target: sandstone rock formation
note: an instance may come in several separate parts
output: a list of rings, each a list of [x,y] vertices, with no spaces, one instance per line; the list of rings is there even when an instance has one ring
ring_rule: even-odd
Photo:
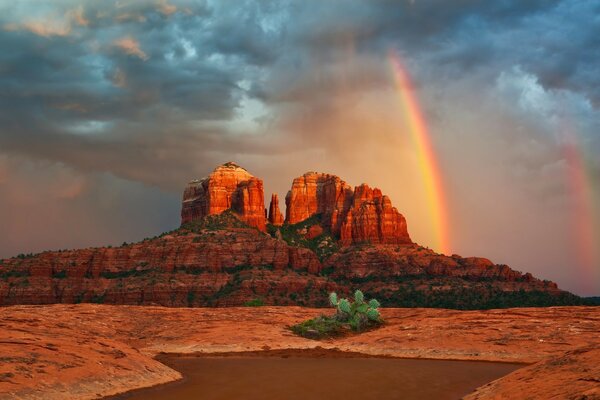
[[[414,244],[399,246],[382,245],[350,246],[343,248],[322,262],[311,249],[288,244],[241,224],[234,216],[225,213],[218,216],[208,216],[204,226],[179,229],[156,238],[114,248],[95,248],[49,252],[0,261],[0,305],[94,302],[112,304],[157,304],[167,306],[226,306],[241,305],[250,300],[260,297],[266,304],[323,306],[327,304],[327,292],[345,293],[354,285],[348,282],[360,282],[361,287],[388,305],[428,305],[433,306],[484,307],[496,304],[490,297],[519,292],[546,293],[545,300],[559,304],[575,304],[569,294],[559,290],[554,283],[539,280],[501,265],[496,265],[484,259],[440,255]],[[485,300],[464,301],[459,298],[466,293],[481,295]],[[309,228],[305,235],[315,235],[321,226],[316,225],[316,229]],[[414,302],[415,296],[423,299],[419,303]]]
[[[342,245],[365,242],[385,244],[407,244],[412,243],[409,236],[405,218],[392,206],[389,198],[383,195],[379,189],[371,189],[367,184],[363,184],[355,188],[352,207],[347,213],[341,228],[340,237]]]
[[[279,208],[279,199],[277,194],[272,194],[271,201],[270,200],[268,219],[269,223],[275,226],[281,226],[284,222],[284,218]]]
[[[373,189],[365,184],[352,188],[337,176],[313,172],[309,172],[300,177],[294,179],[292,186],[286,197],[286,223],[294,224],[316,215],[320,215],[323,226],[330,230],[333,235],[340,238],[342,245],[367,242],[375,244],[408,244],[412,243],[409,236],[405,219],[391,204],[390,199],[382,194],[379,189]]]
[[[346,292],[358,285],[390,306],[425,306],[455,308],[487,308],[491,307],[582,304],[581,298],[558,289],[555,283],[538,279],[482,258],[463,258],[457,255],[445,256],[411,242],[404,217],[392,206],[388,197],[364,184],[353,189],[336,176],[311,172],[295,179],[286,199],[286,223],[267,234],[262,182],[234,163],[228,163],[218,167],[205,179],[191,183],[185,190],[180,228],[151,239],[114,248],[109,247],[63,251],[52,251],[0,260],[0,305],[92,302],[118,304],[158,304],[168,306],[219,306],[240,305],[259,297],[265,304],[326,306],[328,291]],[[272,195],[268,220],[274,225],[282,224],[277,195]]]
[[[118,304],[158,304],[172,306],[183,306],[197,304],[212,305],[242,304],[257,295],[251,289],[260,286],[266,295],[270,290],[276,295],[286,296],[293,291],[303,290],[308,281],[307,273],[316,276],[322,267],[316,255],[308,249],[290,246],[252,228],[236,226],[234,216],[222,215],[210,217],[205,226],[197,230],[179,229],[156,238],[114,248],[109,247],[51,252],[45,252],[35,256],[2,260],[0,272],[7,272],[9,279],[0,279],[0,305],[94,302]],[[240,293],[230,299],[232,288]],[[255,274],[263,279],[249,279]],[[247,275],[239,276],[243,272]]]
[[[351,206],[353,193],[352,188],[345,182],[338,177],[333,175],[313,172],[309,172],[293,180],[292,187],[286,197],[286,223],[293,224],[300,222],[317,214],[321,215],[323,225],[332,231],[333,235],[338,235],[345,215]]]
[[[227,210],[235,211],[240,219],[249,225],[262,231],[266,231],[266,225],[263,184],[262,180],[253,176],[243,168],[232,162],[228,162],[216,168],[207,178],[190,182],[184,191],[181,218],[182,224],[198,220],[210,215],[217,215]]]

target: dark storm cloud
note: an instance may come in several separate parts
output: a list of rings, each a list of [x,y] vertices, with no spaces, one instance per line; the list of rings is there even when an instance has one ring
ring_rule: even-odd
[[[598,86],[588,84],[599,79],[596,70],[600,57],[596,44],[599,22],[592,17],[599,8],[586,2],[518,1],[414,1],[236,2],[236,8],[221,2],[171,2],[125,1],[110,3],[62,1],[31,17],[28,7],[5,7],[1,22],[0,45],[6,50],[0,56],[2,145],[19,149],[28,135],[37,135],[36,142],[46,140],[49,150],[68,135],[89,134],[87,138],[72,138],[97,150],[109,142],[125,148],[141,134],[149,136],[177,135],[194,129],[199,141],[220,131],[224,137],[233,135],[222,125],[206,127],[205,122],[233,120],[245,95],[268,103],[295,100],[305,104],[311,92],[314,99],[328,95],[339,78],[339,56],[351,47],[358,56],[384,58],[388,50],[395,49],[417,63],[427,61],[429,74],[451,77],[476,69],[485,70],[489,79],[503,69],[516,64],[537,75],[542,84],[579,91],[593,100],[600,97]],[[343,77],[356,92],[388,83],[381,65],[365,62],[350,70]],[[43,23],[56,28],[43,31],[32,28]],[[584,18],[586,29],[579,29]],[[248,88],[239,87],[246,80]]]
[[[292,103],[321,114],[328,111],[330,95],[337,90],[361,94],[389,84],[384,60],[389,49],[397,50],[409,61],[417,81],[441,82],[478,75],[483,84],[491,85],[501,72],[517,65],[536,76],[543,86],[576,91],[596,103],[600,97],[599,50],[600,22],[594,18],[600,8],[592,2],[564,1],[381,1],[319,1],[297,2],[245,1],[232,6],[227,2],[182,1],[50,2],[35,5],[3,5],[0,20],[0,103],[1,149],[72,164],[83,169],[109,171],[126,178],[143,179],[137,171],[147,169],[151,183],[171,187],[172,183],[160,179],[180,175],[204,153],[214,156],[220,152],[261,152],[262,135],[240,137],[240,128],[230,128],[228,122],[244,116],[243,99],[255,99],[283,116],[282,106]],[[287,135],[270,133],[269,147],[282,150]],[[350,53],[358,62],[340,70]],[[160,168],[153,163],[159,153],[163,154]]]

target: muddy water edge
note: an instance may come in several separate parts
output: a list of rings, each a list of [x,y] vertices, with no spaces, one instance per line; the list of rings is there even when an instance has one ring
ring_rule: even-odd
[[[412,399],[417,400],[434,399],[458,399],[480,386],[506,375],[523,366],[523,364],[489,362],[409,359],[371,357],[363,354],[320,350],[278,350],[272,351],[202,355],[160,355],[156,359],[182,373],[184,379],[172,383],[134,391],[109,398],[116,400],[206,399],[210,400],[249,399],[275,400],[284,399],[341,399],[348,400],[389,399]]]

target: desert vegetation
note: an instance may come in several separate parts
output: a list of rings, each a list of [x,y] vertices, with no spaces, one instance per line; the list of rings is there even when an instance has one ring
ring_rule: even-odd
[[[353,301],[343,298],[339,298],[335,292],[330,293],[329,298],[329,302],[331,306],[335,307],[336,313],[330,316],[322,315],[290,327],[293,332],[306,338],[317,339],[328,337],[342,336],[351,332],[361,332],[384,324],[379,311],[380,303],[376,299],[366,300],[362,290],[355,290]]]

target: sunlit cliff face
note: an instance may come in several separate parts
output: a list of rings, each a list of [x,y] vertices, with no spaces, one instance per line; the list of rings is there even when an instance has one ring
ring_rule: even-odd
[[[402,2],[335,1],[237,2],[235,8],[218,1],[25,2],[0,4],[0,222],[0,257],[59,248],[131,242],[177,226],[181,192],[189,179],[203,177],[217,165],[232,159],[265,181],[266,193],[276,192],[283,199],[293,178],[311,169],[336,174],[354,186],[364,181],[390,195],[395,206],[406,216],[411,237],[422,245],[467,256],[476,254],[556,282],[562,287],[580,294],[600,294],[599,215],[600,160],[599,63],[597,5],[580,1],[540,2],[451,2],[418,0]],[[429,154],[426,164],[403,99],[409,89],[399,85],[389,56],[396,53],[411,83],[410,94],[423,117]],[[440,179],[435,196],[428,189],[427,164]],[[442,224],[432,204],[445,211],[447,224]],[[441,232],[448,238],[442,247]]]

